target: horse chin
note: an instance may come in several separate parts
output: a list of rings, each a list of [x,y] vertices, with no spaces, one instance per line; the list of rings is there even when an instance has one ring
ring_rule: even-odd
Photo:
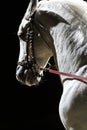
[[[33,70],[29,69],[28,70],[23,68],[21,65],[20,68],[19,66],[16,72],[16,79],[21,83],[26,86],[32,87],[33,86],[38,86],[41,81],[41,78],[43,74],[42,70],[39,75],[41,76],[37,76],[31,71]]]

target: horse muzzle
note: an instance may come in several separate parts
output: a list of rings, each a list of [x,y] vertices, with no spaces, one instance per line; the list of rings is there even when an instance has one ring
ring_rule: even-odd
[[[27,65],[26,67],[20,64],[18,64],[16,71],[16,79],[23,84],[31,87],[32,86],[37,86],[41,80],[42,74],[38,74],[41,72],[34,66],[29,67]]]

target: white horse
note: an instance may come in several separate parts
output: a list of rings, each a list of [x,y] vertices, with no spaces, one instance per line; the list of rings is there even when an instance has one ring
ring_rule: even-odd
[[[80,76],[87,77],[87,4],[85,1],[81,0],[43,0],[39,2],[36,0],[31,0],[25,14],[19,27],[18,34],[18,35],[20,42],[20,50],[17,69],[16,74],[17,79],[22,83],[23,83],[28,86],[31,86],[36,85],[41,81],[41,77],[43,73],[43,69],[40,67],[45,68],[48,61],[51,56],[54,56],[55,61],[56,65],[57,66],[59,71],[68,73]],[[60,78],[63,85],[63,92],[60,100],[59,107],[59,112],[60,118],[66,130],[87,130],[87,81],[79,80],[72,77],[61,75]]]

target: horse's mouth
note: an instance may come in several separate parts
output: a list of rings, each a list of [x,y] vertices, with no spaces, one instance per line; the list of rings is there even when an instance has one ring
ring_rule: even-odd
[[[16,75],[16,79],[21,83],[30,87],[33,86],[37,86],[41,80],[41,74],[39,75],[38,73],[38,75],[34,73],[32,69],[25,69],[23,66],[19,65],[17,66]]]

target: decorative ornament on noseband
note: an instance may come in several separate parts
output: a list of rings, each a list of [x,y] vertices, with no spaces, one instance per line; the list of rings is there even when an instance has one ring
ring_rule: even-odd
[[[26,56],[24,61],[18,62],[18,65],[20,65],[24,67],[24,68],[28,70],[29,69],[31,69],[34,75],[36,76],[40,76],[38,72],[38,71],[40,68],[37,64],[35,59],[34,52],[34,46],[33,48],[34,44],[33,46],[34,42],[33,44],[34,38],[33,23],[33,16],[31,16],[28,21],[29,21],[29,25],[26,31]]]

